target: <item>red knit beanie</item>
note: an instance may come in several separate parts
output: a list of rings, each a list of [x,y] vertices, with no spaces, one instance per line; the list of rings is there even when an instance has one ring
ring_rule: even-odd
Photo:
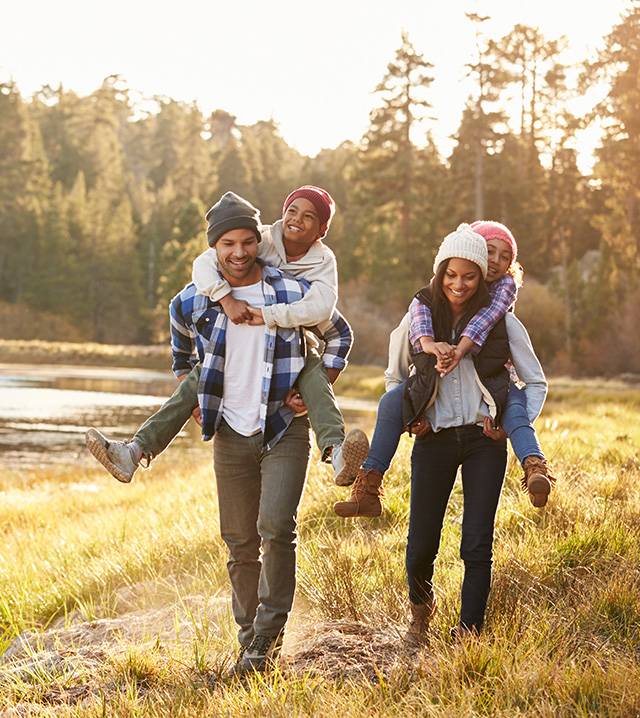
[[[511,231],[504,224],[494,221],[481,220],[471,223],[471,228],[477,233],[484,237],[486,241],[493,239],[498,239],[507,243],[510,247],[512,254],[511,263],[515,262],[517,255],[518,249],[516,240]]]
[[[325,237],[335,211],[335,202],[329,193],[322,188],[310,185],[306,185],[300,187],[289,194],[285,200],[283,207],[283,216],[291,203],[297,198],[304,198],[311,202],[319,216],[321,237]]]

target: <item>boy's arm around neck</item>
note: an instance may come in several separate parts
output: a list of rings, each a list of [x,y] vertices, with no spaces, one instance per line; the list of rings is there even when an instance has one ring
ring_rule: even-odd
[[[310,287],[301,300],[290,304],[278,303],[261,308],[263,316],[266,325],[271,328],[278,326],[286,328],[293,328],[301,326],[314,326],[330,320],[334,312],[337,300],[338,284],[337,267],[335,255],[326,247],[321,262],[310,264],[308,269],[298,275],[310,283]]]
[[[194,259],[192,267],[192,280],[199,293],[204,294],[215,302],[219,302],[231,293],[231,287],[221,274],[219,270],[217,256],[215,248],[209,247]],[[279,266],[283,263],[277,251],[272,237],[270,225],[266,225],[261,228],[261,240],[258,244],[258,257],[267,264],[274,266]]]
[[[219,302],[223,298],[230,294],[231,288],[227,280],[223,278],[218,269],[217,255],[214,248],[209,248],[195,258],[192,267],[192,280],[198,292],[205,295],[215,302]]]

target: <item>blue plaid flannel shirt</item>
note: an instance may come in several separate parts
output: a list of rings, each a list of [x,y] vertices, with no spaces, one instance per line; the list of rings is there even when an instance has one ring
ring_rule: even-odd
[[[488,285],[491,300],[489,305],[480,309],[469,322],[461,334],[470,338],[479,348],[483,346],[489,333],[515,302],[517,297],[517,288],[512,275],[506,275]],[[409,307],[410,322],[409,333],[409,341],[416,353],[422,351],[419,339],[423,336],[434,337],[431,312],[429,308],[417,299],[414,298]]]
[[[220,304],[197,292],[191,282],[170,302],[170,326],[174,373],[178,376],[190,372],[197,362],[201,363],[202,369],[198,391],[198,399],[202,414],[202,433],[204,441],[211,439],[219,426],[222,416],[226,331],[227,319]],[[273,447],[285,432],[295,414],[283,402],[305,364],[306,344],[303,330],[275,327],[271,329],[265,326],[265,355],[255,360],[264,362],[260,419],[264,446],[268,449]],[[345,369],[353,340],[353,334],[349,325],[339,312],[335,311],[330,319],[314,329],[326,343],[322,358],[325,368]],[[304,280],[294,278],[266,264],[262,268],[265,305],[300,301],[311,285]]]

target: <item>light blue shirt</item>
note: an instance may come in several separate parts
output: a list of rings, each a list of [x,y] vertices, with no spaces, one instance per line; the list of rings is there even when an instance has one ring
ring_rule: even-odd
[[[510,350],[511,359],[519,377],[525,384],[525,392],[527,400],[527,412],[531,423],[537,418],[544,404],[547,391],[547,382],[539,361],[534,351],[528,334],[525,328],[513,313],[508,312],[505,318]],[[408,340],[409,316],[407,312],[397,328],[391,333],[389,345],[389,363],[385,375],[386,390],[388,391],[408,378],[411,361]]]
[[[472,424],[482,424],[484,416],[490,416],[490,411],[478,382],[477,374],[471,357],[465,356],[461,361],[458,366],[443,378],[438,378],[438,387],[435,401],[426,412],[427,418],[434,432],[447,428]]]

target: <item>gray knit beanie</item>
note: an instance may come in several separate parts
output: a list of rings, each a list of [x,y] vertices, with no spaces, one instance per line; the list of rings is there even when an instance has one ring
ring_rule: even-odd
[[[231,230],[244,228],[252,230],[255,234],[258,242],[261,242],[260,227],[260,211],[249,202],[233,192],[228,191],[208,211],[205,216],[208,223],[207,230],[207,237],[210,248],[214,246],[217,241],[222,235]]]
[[[486,279],[488,264],[488,254],[486,240],[471,228],[469,224],[463,223],[456,230],[445,237],[440,246],[434,261],[433,270],[435,275],[440,264],[444,261],[451,258],[459,258],[466,259],[478,265],[484,279]]]

